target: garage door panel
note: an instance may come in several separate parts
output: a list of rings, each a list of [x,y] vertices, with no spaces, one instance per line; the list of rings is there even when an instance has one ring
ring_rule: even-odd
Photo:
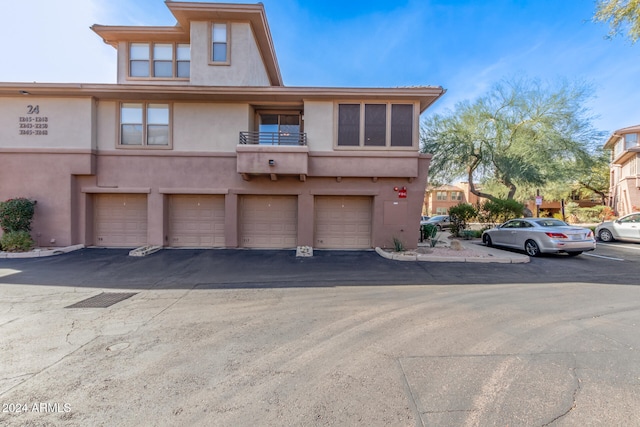
[[[147,241],[147,197],[143,194],[96,194],[94,198],[94,223],[95,245],[109,247],[135,247],[146,245]]]
[[[225,200],[223,195],[172,195],[169,199],[169,236],[170,245],[176,247],[225,247]]]
[[[241,197],[240,218],[240,240],[241,246],[251,248],[289,248],[297,246],[297,196],[266,196],[248,195]]]
[[[316,196],[315,201],[315,246],[319,248],[340,249],[367,249],[371,247],[371,211],[372,201],[370,197],[348,196]]]

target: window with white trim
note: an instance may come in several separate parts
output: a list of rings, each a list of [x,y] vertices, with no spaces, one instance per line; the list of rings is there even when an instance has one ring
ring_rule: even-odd
[[[136,103],[121,103],[120,108],[120,125],[119,146],[126,147],[142,147],[144,146],[162,148],[169,148],[171,143],[170,136],[170,105],[161,103],[134,102]]]
[[[337,147],[376,147],[380,148],[397,147],[412,147],[414,136],[414,104],[384,103],[346,103],[337,105]]]
[[[130,43],[129,48],[129,77],[140,78],[189,78],[190,74],[190,45],[182,43]]]
[[[446,201],[447,199],[447,192],[445,191],[437,191],[436,194],[436,200],[441,201]]]
[[[454,201],[461,201],[462,199],[462,192],[454,191],[452,191],[451,194],[451,200]]]
[[[211,26],[211,63],[228,64],[229,62],[229,51],[228,47],[229,43],[228,25],[225,23],[212,23]]]
[[[634,133],[630,134],[625,134],[624,136],[625,146],[625,150],[638,146],[638,134]]]

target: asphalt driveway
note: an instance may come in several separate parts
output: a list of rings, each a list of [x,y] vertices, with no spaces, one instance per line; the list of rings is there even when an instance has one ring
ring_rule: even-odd
[[[293,250],[252,250],[232,249],[218,250],[166,249],[144,257],[130,257],[125,249],[83,249],[71,253],[50,257],[22,259],[0,259],[0,283],[59,285],[65,286],[152,289],[312,287],[343,285],[357,286],[370,285],[395,285],[537,283],[573,281],[596,283],[638,284],[637,278],[640,274],[640,263],[630,260],[623,263],[590,257],[584,255],[570,259],[565,256],[545,256],[524,264],[465,263],[448,262],[444,263],[387,260],[373,251],[314,251],[314,257],[297,259]]]
[[[313,258],[296,258],[293,251],[217,250],[166,250],[141,258],[128,257],[126,250],[86,249],[48,258],[0,260],[0,425],[111,426],[167,425],[368,425],[372,426],[485,425],[640,425],[638,413],[640,378],[639,334],[640,312],[637,261],[619,257],[543,257],[526,264],[485,264],[388,261],[371,251],[317,251]],[[111,305],[87,307],[87,300],[127,292],[128,298]]]

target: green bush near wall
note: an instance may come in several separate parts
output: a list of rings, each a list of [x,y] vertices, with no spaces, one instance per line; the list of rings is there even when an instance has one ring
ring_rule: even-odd
[[[11,252],[27,251],[31,249],[35,244],[29,233],[31,230],[31,224],[35,211],[36,201],[25,198],[13,198],[0,203],[0,228],[3,234],[0,240],[0,249]]]
[[[0,246],[3,251],[10,252],[24,252],[28,251],[33,247],[35,243],[31,237],[28,231],[15,231],[5,232],[0,239]]]

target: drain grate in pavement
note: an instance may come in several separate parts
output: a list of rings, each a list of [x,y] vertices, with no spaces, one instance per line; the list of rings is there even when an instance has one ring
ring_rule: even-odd
[[[106,308],[131,297],[138,293],[103,293],[86,299],[66,307],[64,308]]]

